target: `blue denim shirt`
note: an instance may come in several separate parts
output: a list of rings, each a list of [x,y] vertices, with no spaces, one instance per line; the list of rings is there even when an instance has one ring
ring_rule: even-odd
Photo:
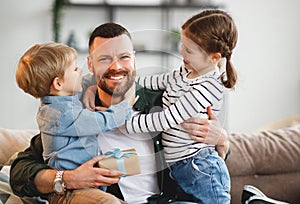
[[[100,112],[101,111],[94,112],[83,108],[83,106],[79,99],[79,95],[74,96],[46,96],[41,99],[41,104],[37,116],[38,125],[41,132],[43,147],[44,151],[43,154],[44,160],[48,163],[50,167],[61,170],[73,169],[79,166],[86,161],[99,154],[100,150],[98,143],[97,136],[99,133],[112,130],[124,124],[126,120],[130,118],[132,114],[132,108],[128,102],[122,102],[116,105],[112,105],[106,111]]]

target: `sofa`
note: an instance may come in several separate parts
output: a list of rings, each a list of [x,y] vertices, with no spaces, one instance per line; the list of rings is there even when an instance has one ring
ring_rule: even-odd
[[[240,134],[234,133],[230,135],[229,139],[231,147],[231,153],[226,162],[231,176],[231,188],[232,204],[241,203],[241,196],[244,185],[250,185],[254,186],[260,190],[270,198],[295,204],[300,203],[300,123],[289,127],[282,127],[278,129],[270,130],[264,130],[249,134]]]
[[[231,176],[231,187],[232,203],[235,204],[241,203],[241,198],[242,190],[244,185],[252,185],[258,188],[269,197],[274,199],[296,204],[300,202],[300,122],[292,125],[271,129],[257,131],[249,134],[233,133],[229,134],[229,140],[231,148],[231,153],[226,162]],[[13,130],[0,128],[0,142],[1,146],[0,153],[0,203],[14,204],[23,203],[28,203],[28,198],[21,199],[13,195],[7,181],[8,181],[9,165],[19,151],[24,150],[29,144],[31,137],[39,132],[36,130]]]

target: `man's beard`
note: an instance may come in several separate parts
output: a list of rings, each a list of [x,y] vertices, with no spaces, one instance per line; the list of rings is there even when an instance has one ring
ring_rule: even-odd
[[[116,71],[118,72],[113,71],[109,71],[104,73],[98,84],[98,87],[108,94],[115,97],[119,97],[124,96],[127,91],[131,88],[135,80],[136,74],[136,70],[133,70],[132,73],[125,71]],[[109,86],[107,83],[106,85],[105,79],[107,76],[114,75],[118,75],[121,74],[125,76],[122,80],[123,81],[115,86]]]

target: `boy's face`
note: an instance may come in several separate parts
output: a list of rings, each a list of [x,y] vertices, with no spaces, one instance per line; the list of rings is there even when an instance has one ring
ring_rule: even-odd
[[[76,61],[77,60],[73,60],[70,65],[66,68],[64,76],[64,78],[62,86],[63,91],[67,94],[65,95],[74,95],[81,92],[82,90],[82,70],[77,66]]]
[[[91,47],[91,53],[88,58],[89,64],[89,68],[94,74],[95,79],[98,84],[98,87],[107,93],[111,95],[118,96],[123,96],[129,89],[133,85],[135,78],[136,73],[135,68],[135,54],[133,50],[133,46],[131,40],[127,35],[124,34],[113,38],[108,38],[96,37]]]

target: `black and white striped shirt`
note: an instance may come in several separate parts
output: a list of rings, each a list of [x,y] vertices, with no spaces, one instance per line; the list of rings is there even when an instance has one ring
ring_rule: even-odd
[[[189,71],[185,68],[181,67],[181,68],[164,74],[137,78],[137,82],[144,87],[154,90],[164,90],[163,99],[163,111],[146,114],[140,114],[132,117],[131,120],[126,122],[126,128],[129,133],[135,133],[148,132],[163,131],[162,138],[165,154],[166,161],[171,162],[178,161],[193,156],[202,148],[208,146],[207,144],[196,142],[190,138],[188,134],[181,128],[180,124],[189,118],[193,117],[208,118],[206,108],[210,105],[217,116],[222,106],[223,94],[223,86],[221,82],[219,70],[214,70],[208,73],[193,79],[186,78]]]

